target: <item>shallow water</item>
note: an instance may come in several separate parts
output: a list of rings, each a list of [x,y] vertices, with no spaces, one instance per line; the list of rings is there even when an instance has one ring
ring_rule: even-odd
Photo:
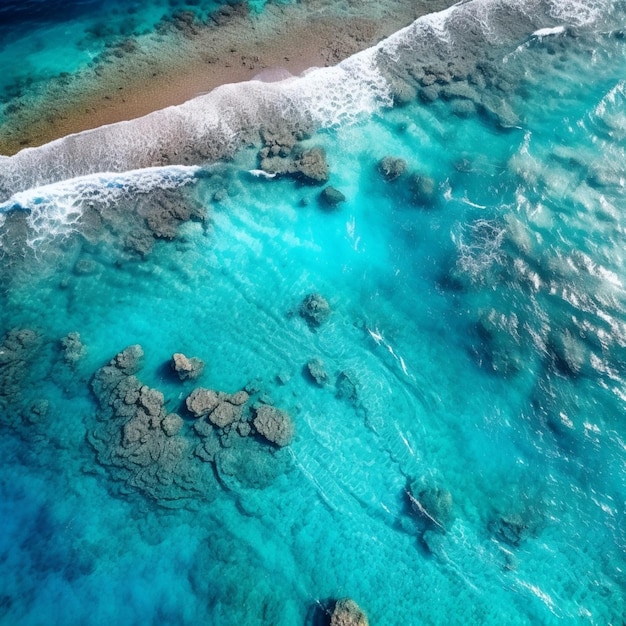
[[[487,50],[497,72],[483,71],[484,83],[439,80],[432,103],[424,77],[413,85],[421,98],[322,129],[301,143],[326,149],[331,184],[347,198],[333,211],[319,201],[320,187],[255,175],[259,145],[240,150],[227,162],[104,175],[27,190],[4,203],[1,329],[33,329],[18,357],[2,364],[1,557],[7,575],[0,606],[2,624],[105,623],[313,624],[328,599],[350,596],[365,609],[372,624],[496,624],[618,623],[625,611],[623,507],[625,502],[624,353],[626,344],[623,275],[624,48],[617,5],[595,22],[545,37],[528,34]],[[201,441],[181,403],[197,385],[228,392],[257,389],[254,399],[288,410],[296,426],[296,439],[282,451],[248,438],[225,437],[213,463],[192,455],[183,462],[198,471],[197,483],[174,482],[162,490],[158,481],[107,462],[94,434],[109,424],[89,385],[95,372],[126,346],[140,343],[146,354],[138,378],[163,392],[167,411],[178,411],[186,420],[179,438],[197,445]],[[182,221],[173,240],[143,236],[150,205],[163,199],[207,213]],[[326,296],[333,313],[320,327],[310,327],[298,312],[303,297],[314,291]],[[197,382],[175,380],[167,362],[178,351],[205,360],[205,371]],[[87,353],[69,363],[59,341],[70,332],[79,332]],[[387,182],[377,166],[388,155],[406,160],[406,172]],[[304,369],[312,358],[322,359],[329,381],[317,386]],[[452,497],[449,512],[431,504],[436,488]],[[415,510],[407,491],[442,522],[434,524]],[[103,449],[117,449],[121,431]]]

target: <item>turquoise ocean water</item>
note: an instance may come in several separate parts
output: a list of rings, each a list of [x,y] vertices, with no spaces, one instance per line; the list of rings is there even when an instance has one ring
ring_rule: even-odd
[[[475,0],[422,20],[354,60],[280,84],[252,83],[134,125],[121,125],[0,160],[1,329],[0,366],[0,564],[0,624],[115,624],[308,625],[328,623],[324,610],[334,598],[352,597],[368,613],[370,624],[622,624],[626,613],[626,340],[625,259],[626,41],[623,3],[512,3]],[[290,413],[295,439],[282,449],[248,433],[250,420],[221,431],[187,412],[184,401],[195,387],[251,394],[248,406],[271,404]],[[182,429],[169,438],[158,424],[133,440],[132,428],[148,405],[134,397],[111,409],[95,375],[121,350],[136,343],[144,349],[139,381],[163,394],[164,412],[182,415]],[[328,182],[317,186],[294,175],[263,176],[259,152],[278,123],[287,136],[298,127],[296,151],[323,148],[329,168]],[[205,370],[197,380],[179,381],[168,366],[175,351],[204,360]],[[301,302],[310,293],[320,293],[330,305],[329,317],[317,326],[301,316]],[[392,181],[380,165],[385,156],[403,160],[405,167]],[[319,197],[326,183],[340,191],[346,200],[331,207]],[[221,147],[224,159],[206,159],[203,133]],[[254,95],[239,117],[222,105]],[[306,365],[321,359],[326,376],[316,383]],[[193,131],[194,138],[164,131],[164,120]],[[205,122],[209,113],[228,126]]]

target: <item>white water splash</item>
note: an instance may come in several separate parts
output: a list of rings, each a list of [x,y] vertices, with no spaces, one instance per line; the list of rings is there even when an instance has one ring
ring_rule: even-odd
[[[148,192],[155,189],[176,189],[191,183],[201,168],[194,166],[167,166],[169,167],[149,168],[119,173],[103,173],[74,178],[16,193],[7,201],[0,205],[0,228],[10,211],[25,211],[28,215],[27,219],[31,232],[28,244],[34,246],[53,237],[66,236],[74,231],[85,207],[96,202],[105,205],[118,201],[122,196]]]

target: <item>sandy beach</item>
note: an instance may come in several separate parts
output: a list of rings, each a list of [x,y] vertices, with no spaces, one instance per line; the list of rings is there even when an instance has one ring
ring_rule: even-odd
[[[326,2],[292,6],[268,5],[261,16],[227,6],[210,24],[195,22],[186,16],[163,25],[159,32],[122,42],[90,67],[74,75],[59,77],[37,92],[25,94],[9,106],[8,122],[0,131],[0,154],[11,155],[24,148],[43,144],[66,135],[107,124],[135,118],[168,106],[180,104],[223,84],[250,80],[259,75],[264,79],[276,73],[297,75],[309,68],[333,65],[353,54],[372,45],[423,15],[450,6],[452,2],[423,0],[419,2],[400,2],[391,12],[381,8],[379,14],[365,14],[356,6],[350,6],[340,14]]]

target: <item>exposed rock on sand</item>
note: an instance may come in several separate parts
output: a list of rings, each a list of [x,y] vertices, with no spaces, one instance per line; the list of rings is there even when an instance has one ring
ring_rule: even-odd
[[[204,362],[195,356],[190,358],[181,353],[175,353],[172,357],[172,368],[178,376],[180,380],[196,379],[201,375],[204,369]]]
[[[369,624],[367,616],[357,603],[351,599],[342,599],[337,601],[332,613],[330,621],[330,626],[368,626]]]
[[[288,446],[294,437],[295,429],[294,425],[288,413],[268,405],[260,405],[256,410],[256,415],[253,422],[254,427],[259,435],[260,435],[270,442],[280,447]]]
[[[307,322],[311,326],[316,327],[321,325],[329,318],[331,311],[329,303],[323,296],[318,293],[311,293],[305,297],[300,307],[300,314]]]

